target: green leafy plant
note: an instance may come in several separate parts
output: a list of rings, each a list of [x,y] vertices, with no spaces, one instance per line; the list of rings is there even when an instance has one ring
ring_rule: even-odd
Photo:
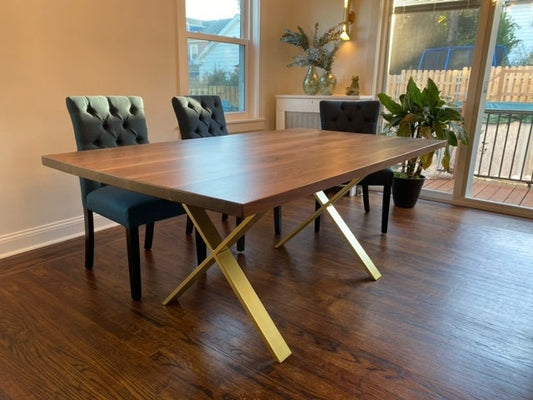
[[[340,36],[342,32],[342,25],[337,25],[329,29],[321,35],[319,35],[319,25],[317,22],[314,27],[314,33],[311,41],[309,37],[299,25],[296,32],[286,28],[279,41],[299,47],[304,51],[304,55],[297,55],[293,57],[293,62],[288,65],[289,67],[296,66],[313,66],[321,68],[330,73],[337,52],[340,45]]]
[[[391,97],[384,93],[378,94],[379,100],[390,113],[381,113],[386,122],[385,134],[392,134],[403,137],[420,138],[428,138],[446,140],[446,144],[442,161],[442,165],[446,171],[450,172],[451,153],[449,148],[457,146],[459,143],[468,144],[468,136],[463,128],[464,118],[458,110],[448,105],[440,96],[440,92],[433,80],[428,79],[427,86],[422,90],[417,86],[414,80],[410,77],[405,93],[401,95],[398,102],[394,101]],[[402,163],[397,175],[405,178],[420,179],[423,170],[429,168],[433,161],[434,151],[427,154],[408,160]]]

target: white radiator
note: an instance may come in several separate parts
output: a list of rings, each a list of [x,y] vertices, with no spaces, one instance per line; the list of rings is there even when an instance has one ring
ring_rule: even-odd
[[[320,117],[319,113],[305,112],[285,112],[285,128],[317,128],[319,129],[321,125],[320,121]]]

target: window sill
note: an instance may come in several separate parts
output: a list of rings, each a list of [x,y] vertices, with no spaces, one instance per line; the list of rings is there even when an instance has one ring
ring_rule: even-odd
[[[242,133],[247,132],[260,131],[265,130],[265,118],[256,118],[257,119],[230,120],[227,121],[228,129],[230,133]]]

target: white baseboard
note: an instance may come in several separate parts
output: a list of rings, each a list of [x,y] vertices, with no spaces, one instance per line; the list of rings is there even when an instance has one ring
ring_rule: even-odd
[[[17,254],[80,236],[84,235],[84,225],[83,216],[80,216],[20,231],[0,236],[0,259]],[[115,223],[100,216],[95,214],[94,219],[95,230],[102,230],[116,225]]]

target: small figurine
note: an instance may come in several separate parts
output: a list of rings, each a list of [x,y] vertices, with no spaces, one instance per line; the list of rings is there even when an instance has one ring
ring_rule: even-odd
[[[358,96],[360,92],[359,91],[359,77],[358,75],[356,76],[352,76],[352,80],[351,85],[352,86],[346,87],[346,95],[353,96]]]

